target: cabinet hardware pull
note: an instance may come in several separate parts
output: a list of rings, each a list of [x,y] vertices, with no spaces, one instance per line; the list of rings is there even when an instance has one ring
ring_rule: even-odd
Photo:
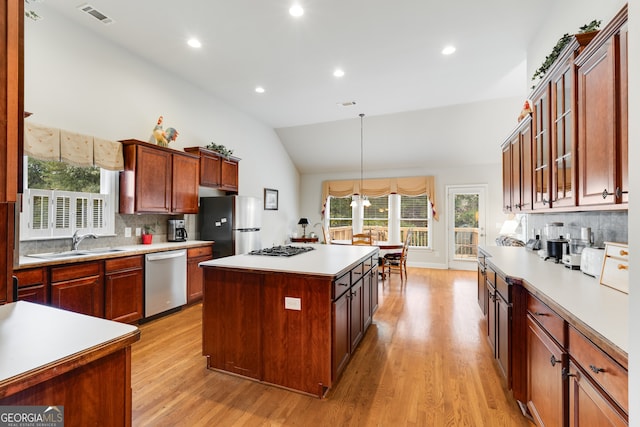
[[[627,270],[628,268],[628,266],[623,264],[618,264],[618,270]]]
[[[620,250],[620,256],[627,256],[629,255],[628,251],[622,250]]]
[[[616,198],[620,199],[621,198],[623,194],[628,194],[628,191],[623,191],[619,188],[621,187],[616,187],[615,194]]]
[[[589,365],[590,369],[596,374],[601,373],[599,372],[603,372],[606,370],[603,368],[599,368],[594,365]]]
[[[602,198],[605,199],[610,195],[614,195],[614,193],[609,193],[607,189],[604,189],[602,193]]]
[[[556,363],[561,363],[561,361],[557,359],[556,359],[554,355],[551,355],[550,362],[553,367],[554,365],[555,367]]]
[[[563,379],[567,379],[569,377],[577,377],[577,375],[575,374],[570,373],[569,369],[565,368],[563,368],[562,371],[562,375]]]
[[[345,287],[349,285],[346,283],[338,283],[339,286],[345,286]]]
[[[539,316],[545,316],[548,314],[541,312],[534,312],[534,315]]]

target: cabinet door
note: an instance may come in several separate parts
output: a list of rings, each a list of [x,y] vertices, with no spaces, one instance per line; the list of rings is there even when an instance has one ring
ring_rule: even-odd
[[[566,360],[566,356],[562,350],[536,322],[529,315],[527,317],[527,406],[536,421],[536,425],[547,426],[563,426],[565,418],[565,400],[563,390],[564,382],[562,372],[564,365],[563,360]]]
[[[486,283],[486,275],[484,266],[478,264],[477,283],[477,300],[480,307],[484,316],[488,315],[487,314],[487,309],[488,299]]]
[[[144,212],[167,213],[171,211],[171,189],[172,157],[171,153],[151,148],[141,146],[137,146],[136,176],[135,209],[136,212]]]
[[[487,325],[487,331],[488,341],[494,355],[496,355],[496,324],[497,318],[496,307],[497,293],[494,287],[487,280],[486,284],[488,291],[488,302]]]
[[[345,293],[332,304],[333,341],[332,348],[333,356],[332,369],[333,373],[332,376],[335,381],[344,369],[349,360],[350,352],[350,340],[349,336],[350,324],[350,319],[349,315],[350,307],[349,293]]]
[[[350,351],[353,352],[362,339],[364,330],[363,327],[364,323],[363,314],[363,280],[358,280],[351,288],[349,292],[350,298]]]
[[[573,116],[575,75],[571,60],[567,62],[551,81],[553,105],[552,138],[552,157],[553,161],[552,170],[552,198],[554,207],[563,206],[575,206],[576,202],[575,184],[576,172],[574,157],[576,141]]]
[[[499,292],[495,292],[495,297],[496,303],[495,308],[496,318],[495,322],[496,334],[495,355],[499,366],[500,367],[509,387],[511,386],[510,370],[511,356],[510,338],[511,328],[511,307],[501,296]]]
[[[132,270],[106,274],[105,279],[105,318],[111,320],[128,323],[135,322],[143,317],[143,283],[144,281],[142,268]]]
[[[60,308],[97,317],[103,317],[104,313],[103,300],[103,284],[100,276],[90,276],[81,278],[51,283],[51,305]]]
[[[32,285],[34,286],[19,287],[18,292],[17,299],[22,301],[26,301],[41,304],[47,304],[47,289],[46,285]]]
[[[378,286],[378,269],[376,266],[371,272],[371,314],[372,316],[377,311],[379,303]]]
[[[512,145],[509,143],[503,147],[502,156],[502,170],[503,192],[503,212],[510,212],[513,210],[512,189],[513,182],[512,181]]]
[[[612,38],[605,43],[578,68],[579,137],[578,141],[580,157],[579,188],[578,205],[610,204],[615,203],[616,179],[616,143],[618,136],[616,105],[616,41]]]
[[[542,91],[533,99],[533,115],[534,119],[533,126],[533,157],[532,161],[533,167],[533,187],[534,209],[550,208],[551,192],[550,180],[551,176],[551,163],[550,165],[551,152],[549,124],[550,120],[550,102],[548,94],[548,84],[539,89]]]
[[[371,299],[372,287],[372,274],[370,269],[368,272],[366,272],[362,280],[363,280],[362,292],[363,296],[363,306],[362,310],[363,314],[363,333],[371,325],[372,321],[372,303]]]
[[[629,424],[627,418],[621,414],[615,409],[604,394],[589,380],[588,376],[583,374],[581,370],[571,361],[569,365],[569,426],[573,427],[588,426],[592,426],[605,427],[609,426],[616,427],[625,427]]]
[[[217,156],[208,155],[200,151],[200,185],[204,186],[217,188],[220,186],[221,172],[221,158]]]
[[[224,159],[224,157],[221,161],[221,179],[220,188],[227,191],[238,192],[238,162],[230,159]]]
[[[521,180],[520,182],[521,192],[520,210],[524,210],[528,211],[533,209],[533,146],[531,122],[530,118],[526,118],[519,132],[520,138]]]
[[[520,135],[519,132],[511,142],[511,169],[510,167],[511,175],[511,211],[518,211],[522,208],[521,191],[521,164]]]
[[[203,270],[199,267],[199,263],[212,259],[211,248],[194,248],[197,249],[207,249],[210,255],[198,256],[192,256],[191,253],[192,249],[189,248],[187,262],[187,302],[192,303],[202,299],[203,293],[204,274]]]
[[[619,99],[620,116],[619,165],[617,166],[619,171],[619,177],[620,193],[616,194],[618,203],[628,203],[628,108],[628,45],[627,38],[628,34],[627,27],[625,26],[620,30],[619,43],[619,88],[620,92]]]
[[[174,154],[172,166],[172,213],[183,213],[192,214],[198,212],[198,194],[199,160],[200,159],[184,155]]]

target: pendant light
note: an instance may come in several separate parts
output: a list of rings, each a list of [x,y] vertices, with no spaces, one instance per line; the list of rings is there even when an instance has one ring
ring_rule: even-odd
[[[371,206],[371,203],[366,195],[363,194],[363,169],[364,171],[363,152],[363,119],[365,115],[364,113],[359,113],[361,129],[360,136],[361,141],[360,175],[360,193],[357,199],[352,200],[351,207],[357,206],[358,202],[361,202],[364,207],[368,207]]]

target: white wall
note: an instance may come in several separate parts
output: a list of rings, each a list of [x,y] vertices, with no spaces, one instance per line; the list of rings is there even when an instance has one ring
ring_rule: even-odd
[[[181,135],[170,147],[178,149],[215,142],[234,150],[234,156],[240,157],[239,178],[240,194],[263,197],[263,187],[279,189],[279,211],[263,211],[263,244],[284,242],[288,225],[297,221],[299,175],[274,130],[186,82],[132,55],[122,47],[106,42],[51,11],[45,20],[35,22],[25,19],[25,110],[35,113],[29,120],[34,122],[101,137],[117,140],[132,138],[147,141],[159,115],[164,115],[164,128],[175,127]],[[171,58],[170,52],[166,52],[167,61]],[[116,230],[119,235],[124,230]]]

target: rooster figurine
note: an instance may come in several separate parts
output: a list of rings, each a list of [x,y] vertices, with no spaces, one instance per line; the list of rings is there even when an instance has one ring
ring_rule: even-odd
[[[165,131],[162,126],[163,120],[163,116],[159,116],[157,123],[152,132],[149,142],[164,147],[168,147],[169,143],[175,140],[178,135],[178,131],[173,128],[169,128]]]

